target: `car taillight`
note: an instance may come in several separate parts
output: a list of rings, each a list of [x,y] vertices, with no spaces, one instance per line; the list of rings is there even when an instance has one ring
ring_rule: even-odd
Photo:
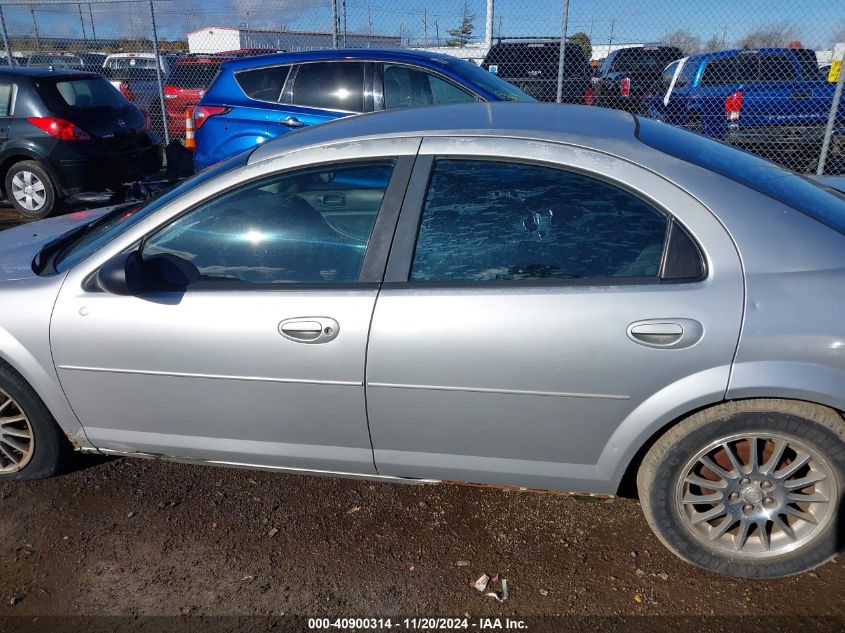
[[[620,92],[621,96],[626,97],[630,96],[630,78],[626,77],[621,80],[620,85]]]
[[[725,107],[726,119],[731,122],[739,120],[743,102],[743,95],[742,91],[737,91],[729,95],[725,100]]]
[[[178,97],[178,90],[172,86],[166,85],[164,89],[165,99],[174,99]]]
[[[120,81],[118,87],[119,92],[129,101],[134,101],[134,94],[131,88],[128,83],[124,81]]]
[[[90,135],[69,121],[55,117],[29,117],[27,121],[52,136],[61,140],[70,141],[82,141],[91,139]]]
[[[194,108],[193,113],[193,118],[195,130],[199,130],[206,121],[211,117],[227,113],[231,108],[220,106],[203,106],[199,105]]]
[[[594,94],[592,86],[586,86],[584,93],[584,97],[583,101],[584,105],[590,106],[594,105]]]

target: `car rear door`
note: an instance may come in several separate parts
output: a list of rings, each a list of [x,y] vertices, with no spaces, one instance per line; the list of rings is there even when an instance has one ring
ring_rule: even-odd
[[[263,164],[243,166],[222,182],[213,179],[147,218],[89,258],[71,268],[55,307],[51,328],[51,345],[60,382],[91,443],[104,451],[148,453],[228,463],[367,474],[375,474],[365,411],[364,359],[371,318],[389,246],[419,139],[335,145],[328,164],[323,149],[295,152]],[[89,280],[109,257],[128,249],[139,249],[149,267],[165,257],[191,261],[201,277],[183,291],[149,288],[137,296],[118,296],[99,291]]]
[[[726,231],[701,203],[655,174],[625,161],[581,148],[512,139],[425,138],[411,181],[372,324],[367,361],[367,405],[376,465],[380,474],[606,492],[635,440],[681,413],[724,397],[742,318],[743,290],[739,258]]]

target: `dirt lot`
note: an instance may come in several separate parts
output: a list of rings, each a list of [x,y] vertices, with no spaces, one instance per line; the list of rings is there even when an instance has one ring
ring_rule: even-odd
[[[782,617],[831,616],[835,619],[796,621],[809,630],[845,630],[845,556],[803,576],[772,581],[741,581],[702,572],[676,559],[653,538],[634,500],[605,500],[443,485],[412,486],[226,469],[159,462],[86,457],[74,473],[42,482],[0,484],[0,630],[58,630],[50,615],[175,616],[195,631],[204,616],[232,615],[433,616],[487,615],[664,616],[645,620],[664,628],[689,629],[695,615],[723,617],[708,629],[781,630]],[[483,573],[500,573],[509,580],[510,599],[502,605],[480,594],[469,585]],[[0,210],[0,227],[8,226],[13,216]],[[163,629],[163,619],[144,631]]]

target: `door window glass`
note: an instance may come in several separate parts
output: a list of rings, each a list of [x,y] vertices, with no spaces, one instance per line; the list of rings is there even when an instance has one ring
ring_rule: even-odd
[[[363,112],[364,64],[357,62],[321,62],[303,64],[299,67],[294,84],[293,99],[294,104],[318,108],[356,112]]]
[[[0,84],[0,117],[4,117],[9,116],[9,111],[12,88],[11,84]]]
[[[601,180],[553,168],[515,163],[467,160],[437,160],[425,202],[411,274],[411,280],[450,281],[472,281],[641,277],[657,280],[667,227],[667,217],[634,195]]]
[[[477,101],[475,97],[457,86],[423,70],[400,65],[384,64],[384,97],[385,109],[420,106],[465,103]]]
[[[769,54],[761,56],[760,62],[760,75],[759,80],[763,82],[788,82],[796,80],[796,72],[791,55],[787,54]]]
[[[163,254],[173,255],[193,263],[199,271],[201,280],[225,279],[256,283],[352,283],[356,281],[363,261],[365,250],[393,169],[393,162],[381,161],[309,169],[286,173],[246,185],[221,195],[177,219],[149,239],[144,248],[144,257]]]

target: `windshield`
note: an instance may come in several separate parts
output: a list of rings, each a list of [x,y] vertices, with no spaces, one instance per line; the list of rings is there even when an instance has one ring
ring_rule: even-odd
[[[246,164],[251,151],[244,151],[222,162],[204,169],[163,194],[136,207],[122,207],[102,217],[93,223],[58,253],[54,265],[56,272],[63,273],[96,251],[135,224],[191,189],[223,173],[240,167]]]
[[[448,64],[459,74],[477,86],[505,101],[515,101],[520,102],[535,101],[535,99],[492,73],[483,69],[474,63],[463,60],[449,60]]]
[[[156,69],[155,57],[114,57],[106,60],[106,68],[117,70],[138,69]]]
[[[55,78],[40,78],[34,82],[38,92],[50,110],[57,111],[101,109],[119,110],[128,106],[126,99],[106,80],[102,76],[86,75],[76,77],[70,76]]]
[[[845,195],[814,180],[777,166],[759,157],[697,134],[656,121],[638,117],[637,137],[644,143],[664,153],[714,172],[757,191],[793,208],[845,235]]]

